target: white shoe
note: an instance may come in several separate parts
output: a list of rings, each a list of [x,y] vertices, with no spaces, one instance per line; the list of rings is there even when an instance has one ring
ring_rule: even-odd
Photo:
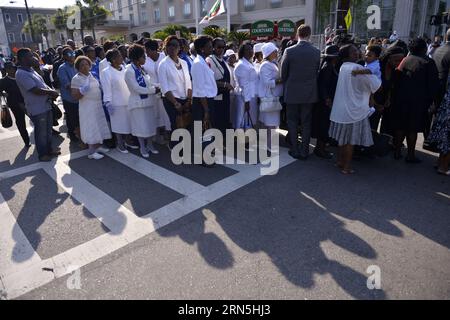
[[[145,152],[142,150],[140,150],[140,152],[142,156],[142,157],[147,158],[151,157],[150,156],[147,152]]]
[[[117,146],[117,150],[122,153],[124,154],[128,154],[129,152],[125,147],[121,147]]]
[[[126,143],[125,142],[125,147],[128,148],[135,150],[139,149],[139,147],[134,145],[130,145]]]
[[[151,152],[153,154],[159,154],[159,151],[152,145],[148,145],[147,148],[147,150]]]
[[[104,158],[104,155],[100,154],[96,152],[95,153],[88,155],[88,159],[95,160],[99,160]]]
[[[100,147],[95,151],[98,153],[107,153],[111,150],[105,147],[102,146]]]

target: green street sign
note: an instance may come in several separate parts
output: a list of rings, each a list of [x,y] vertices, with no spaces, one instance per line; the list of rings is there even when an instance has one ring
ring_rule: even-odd
[[[273,36],[275,28],[274,27],[274,23],[270,21],[266,20],[261,20],[252,24],[251,33],[252,37],[268,37]]]
[[[283,20],[279,22],[278,23],[278,32],[280,36],[285,37],[290,37],[295,36],[296,29],[296,25],[293,21],[289,20]]]

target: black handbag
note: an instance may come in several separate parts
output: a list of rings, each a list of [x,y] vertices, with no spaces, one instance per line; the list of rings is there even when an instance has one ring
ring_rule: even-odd
[[[6,108],[1,108],[1,123],[4,128],[9,128],[11,127],[13,123],[12,122],[12,118],[9,109],[5,107]]]
[[[63,115],[61,111],[57,105],[52,101],[51,102],[51,106],[53,118],[53,126],[58,126],[58,120],[62,118]]]

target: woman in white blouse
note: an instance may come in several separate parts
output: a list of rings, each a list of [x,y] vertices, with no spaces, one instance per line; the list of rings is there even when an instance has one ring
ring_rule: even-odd
[[[146,60],[145,48],[136,44],[129,47],[129,57],[132,63],[126,67],[125,80],[130,92],[128,104],[128,109],[130,114],[131,130],[132,134],[138,138],[140,146],[141,155],[145,158],[149,157],[149,152],[155,154],[159,153],[153,145],[151,138],[156,135],[158,126],[156,115],[156,100],[155,95],[161,91],[158,87],[153,86],[149,75],[143,70],[142,66]]]
[[[172,129],[173,130],[177,129],[176,119],[178,114],[191,109],[192,105],[192,84],[189,72],[188,64],[178,56],[180,49],[180,40],[175,36],[170,36],[165,39],[165,48],[167,56],[162,61],[159,66],[158,71],[159,80],[161,87],[161,91],[163,95],[163,101],[165,109],[169,117]],[[169,144],[169,148],[173,147],[174,143],[172,140]]]
[[[203,121],[206,125],[210,125],[210,111],[213,106],[213,100],[217,95],[218,92],[216,82],[213,71],[207,63],[205,59],[212,54],[213,51],[212,38],[208,36],[200,36],[194,41],[194,45],[197,52],[197,56],[193,64],[191,69],[193,92],[193,117],[194,121]]]
[[[123,153],[128,153],[125,143],[125,136],[131,133],[130,115],[128,109],[128,101],[130,93],[125,81],[125,69],[123,66],[123,57],[117,49],[107,51],[106,58],[111,65],[102,71],[101,82],[104,95],[103,96],[103,100],[110,116],[112,133],[115,133],[117,140],[117,149]]]
[[[268,98],[278,98],[282,96],[283,90],[282,81],[280,78],[280,72],[276,63],[278,55],[278,48],[272,43],[263,44],[262,50],[264,59],[261,65],[259,74],[258,95],[261,99]],[[260,112],[260,116],[259,120],[268,128],[268,146],[270,152],[271,150],[271,139],[274,134],[275,129],[280,126],[280,111],[273,111],[271,112]]]
[[[248,43],[242,45],[239,50],[239,61],[236,66],[234,71],[235,75],[236,87],[235,91],[236,95],[236,111],[235,128],[248,128],[251,124],[256,125],[258,116],[257,90],[259,78],[255,67],[252,62],[253,54],[253,47]],[[251,123],[248,123],[246,116],[244,117],[246,111],[248,111],[251,119]]]
[[[75,67],[78,72],[71,81],[71,93],[74,98],[79,101],[80,131],[82,141],[89,146],[89,153],[88,158],[98,160],[104,157],[102,154],[110,150],[102,146],[103,141],[111,138],[111,134],[102,105],[100,84],[90,72],[92,63],[88,57],[80,56],[75,61]]]

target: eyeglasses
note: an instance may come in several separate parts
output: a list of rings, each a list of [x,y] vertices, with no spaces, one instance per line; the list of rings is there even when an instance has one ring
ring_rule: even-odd
[[[70,52],[65,54],[67,55],[65,56],[71,57],[75,57],[76,54],[74,52]]]

